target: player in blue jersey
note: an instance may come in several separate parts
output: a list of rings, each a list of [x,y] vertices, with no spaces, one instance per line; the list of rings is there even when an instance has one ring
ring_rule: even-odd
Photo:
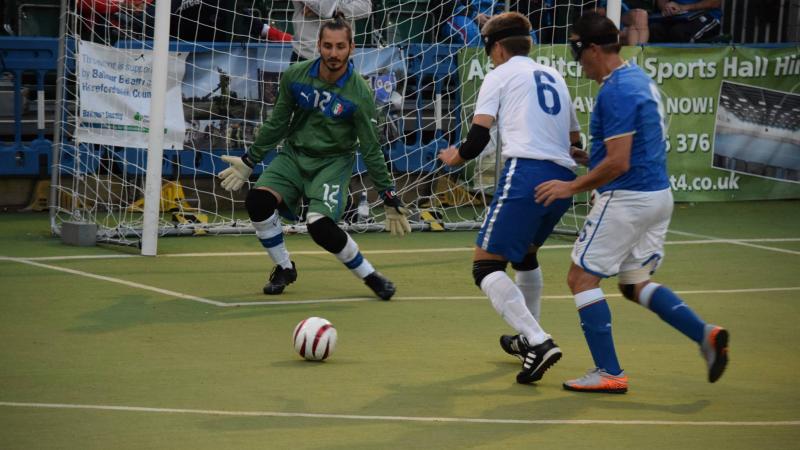
[[[652,310],[663,320],[700,345],[701,353],[707,364],[709,382],[714,382],[722,375],[728,360],[728,330],[705,323],[671,289],[649,280],[664,256],[664,242],[673,207],[673,202],[666,167],[665,116],[658,89],[641,68],[619,57],[618,30],[610,20],[592,11],[583,15],[575,24],[570,42],[574,53],[588,77],[601,84],[590,121],[591,147],[589,172],[571,181],[546,181],[536,188],[536,201],[545,205],[596,188],[598,197],[573,248],[568,284],[574,296],[584,334],[596,366],[583,377],[565,382],[563,388],[574,391],[624,393],[628,387],[628,378],[618,362],[612,338],[610,312],[600,285],[600,279],[617,276],[620,290],[624,297]]]
[[[569,199],[555,201],[546,207],[535,203],[531,191],[544,180],[573,180],[576,164],[570,154],[570,142],[579,142],[579,129],[565,81],[557,70],[534,61],[528,56],[531,48],[530,23],[526,16],[513,12],[494,16],[484,26],[482,32],[486,51],[495,66],[482,83],[475,108],[473,122],[466,141],[459,148],[449,147],[438,156],[446,165],[455,166],[478,156],[490,141],[490,128],[496,122],[502,141],[502,153],[507,159],[493,199],[477,238],[473,264],[473,276],[476,284],[489,298],[494,308],[518,334],[501,336],[500,344],[504,351],[520,358],[524,364],[516,379],[520,383],[531,383],[541,379],[545,371],[560,359],[561,351],[538,323],[542,288],[542,276],[536,253],[571,204]],[[505,272],[509,260],[516,273],[514,281]]]

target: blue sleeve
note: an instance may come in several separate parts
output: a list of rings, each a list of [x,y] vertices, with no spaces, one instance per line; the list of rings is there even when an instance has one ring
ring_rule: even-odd
[[[635,95],[630,93],[626,93],[614,86],[614,88],[607,90],[599,103],[600,111],[602,119],[603,139],[606,140],[622,135],[631,134],[636,132],[636,118],[638,107],[638,102]]]

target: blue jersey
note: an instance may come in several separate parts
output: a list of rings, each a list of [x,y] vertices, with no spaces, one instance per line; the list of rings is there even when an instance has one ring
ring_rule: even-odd
[[[631,63],[625,63],[610,74],[600,88],[590,120],[591,147],[590,160],[590,169],[594,169],[606,156],[605,140],[626,135],[633,135],[629,170],[617,178],[597,189],[601,193],[609,190],[658,191],[669,187],[666,165],[666,146],[664,113],[657,87],[641,68]]]

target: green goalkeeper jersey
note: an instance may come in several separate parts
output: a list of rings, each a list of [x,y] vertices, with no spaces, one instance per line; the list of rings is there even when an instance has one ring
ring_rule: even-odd
[[[285,138],[285,144],[294,151],[313,157],[318,156],[323,157],[352,155],[358,147],[377,190],[382,191],[393,186],[391,181],[377,137],[376,109],[371,89],[349,61],[347,71],[333,84],[319,78],[321,59],[294,63],[283,74],[280,81],[278,98],[270,117],[260,128],[253,144],[248,151],[251,161],[261,161],[266,153]]]

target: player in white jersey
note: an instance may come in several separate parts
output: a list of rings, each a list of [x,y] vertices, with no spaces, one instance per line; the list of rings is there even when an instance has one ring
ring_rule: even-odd
[[[541,379],[545,371],[560,359],[561,351],[538,323],[543,277],[535,254],[572,203],[569,199],[559,200],[546,207],[534,201],[533,190],[539,183],[549,180],[574,180],[576,163],[570,155],[570,142],[579,142],[579,130],[576,117],[564,79],[555,69],[536,63],[528,57],[531,48],[530,21],[519,13],[505,13],[493,17],[482,29],[485,48],[496,68],[486,76],[480,90],[468,139],[459,148],[449,147],[438,156],[448,166],[456,166],[478,156],[490,140],[490,129],[496,121],[503,148],[502,153],[507,159],[486,217],[477,237],[473,268],[475,282],[489,298],[493,306],[506,322],[519,333],[515,336],[505,335],[500,338],[501,347],[508,353],[520,358],[524,364],[516,379],[520,383],[531,383]],[[516,272],[516,284],[505,272],[509,260]]]
[[[583,15],[576,23],[570,40],[575,57],[582,65],[587,76],[600,84],[590,123],[591,145],[589,173],[572,181],[548,181],[536,188],[536,200],[546,205],[581,192],[597,189],[599,195],[574,246],[567,282],[575,297],[583,329],[595,366],[583,377],[565,382],[564,388],[572,391],[622,393],[628,390],[628,379],[618,362],[611,333],[611,315],[599,282],[603,278],[618,276],[619,289],[626,298],[650,309],[666,322],[698,344],[708,369],[708,380],[713,383],[722,375],[728,360],[728,330],[705,323],[671,289],[649,280],[664,256],[664,242],[673,207],[673,202],[666,167],[666,136],[664,111],[657,87],[644,71],[634,64],[623,61],[619,54],[618,31],[612,21],[594,12]]]

